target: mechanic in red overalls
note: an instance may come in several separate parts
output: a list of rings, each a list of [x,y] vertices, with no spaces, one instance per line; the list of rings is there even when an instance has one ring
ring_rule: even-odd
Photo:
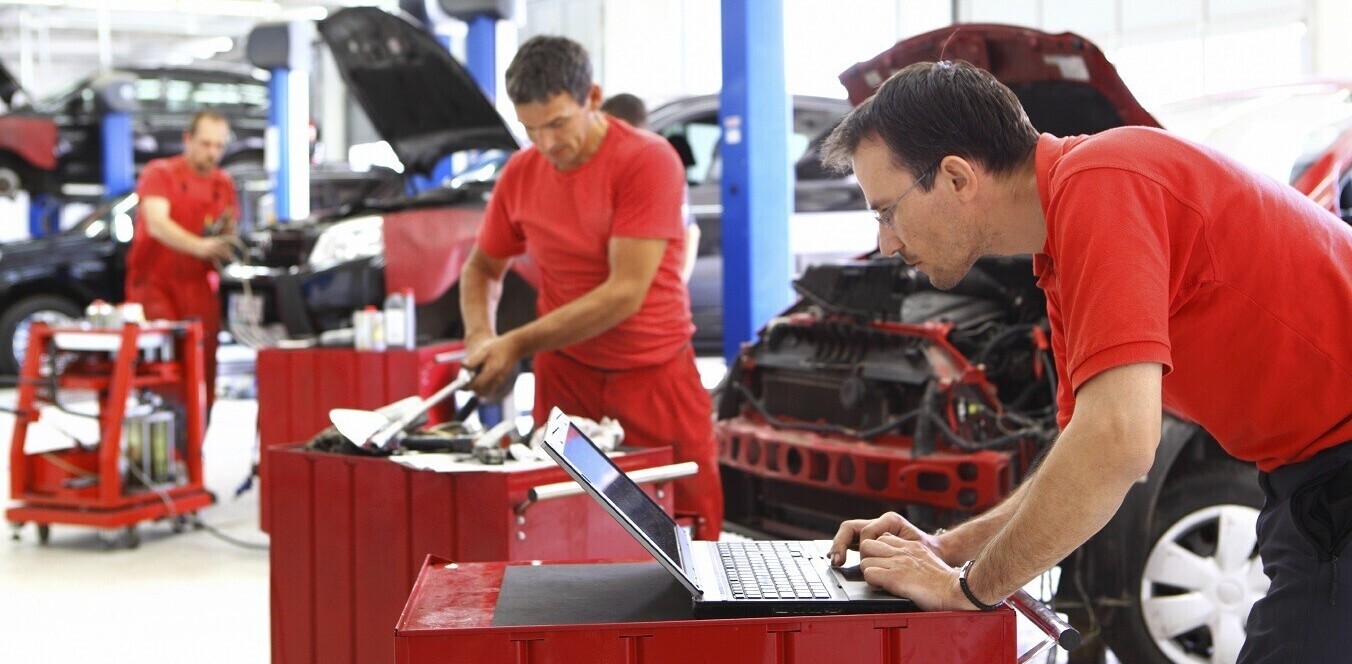
[[[601,89],[593,83],[589,57],[581,45],[565,38],[539,36],[523,44],[506,72],[507,92],[534,145],[512,155],[497,182],[474,249],[461,275],[461,303],[469,365],[480,371],[471,387],[483,395],[497,392],[523,357],[533,355],[536,382],[535,419],[541,425],[552,407],[594,420],[612,416],[624,427],[626,445],[674,447],[676,459],[699,463],[699,475],[675,482],[676,512],[698,515],[695,537],[716,540],[721,530],[722,508],[710,398],[700,381],[690,343],[693,331],[688,295],[680,274],[684,255],[684,168],[672,145],[657,135],[608,118],[601,110]],[[498,336],[492,324],[503,277],[512,256],[527,253],[541,270],[536,321]]]
[[[217,339],[220,329],[220,303],[213,283],[208,279],[215,264],[231,260],[237,202],[236,191],[230,176],[217,168],[230,134],[226,117],[206,109],[194,115],[184,137],[183,155],[150,161],[142,171],[136,189],[139,198],[138,219],[132,245],[127,258],[126,301],[142,303],[147,320],[198,320],[202,324],[208,416],[214,399]]]

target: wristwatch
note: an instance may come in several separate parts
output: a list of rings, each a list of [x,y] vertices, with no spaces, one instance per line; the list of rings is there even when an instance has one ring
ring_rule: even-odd
[[[986,604],[977,598],[970,588],[967,579],[969,572],[975,561],[974,559],[968,561],[961,567],[959,575],[959,583],[962,591],[968,600],[970,602],[979,609],[983,611],[993,611],[999,608],[1003,604],[1003,600],[993,604]]]

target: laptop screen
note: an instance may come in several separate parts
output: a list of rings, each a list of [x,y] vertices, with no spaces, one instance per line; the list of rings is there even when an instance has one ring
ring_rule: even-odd
[[[571,423],[568,427],[562,454],[595,489],[606,496],[623,514],[673,561],[679,565],[681,560],[676,535],[676,522],[636,484],[625,475]]]

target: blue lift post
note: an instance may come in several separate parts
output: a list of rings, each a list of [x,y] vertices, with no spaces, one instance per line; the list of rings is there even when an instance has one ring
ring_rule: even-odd
[[[464,22],[468,25],[466,40],[466,68],[491,103],[495,98],[497,74],[496,51],[496,29],[498,20],[511,20],[514,4],[514,0],[439,0],[440,7],[446,15]],[[479,419],[486,426],[492,426],[502,421],[505,413],[517,411],[510,392],[502,401],[481,400],[478,410]],[[433,175],[437,182],[449,171],[449,157],[437,165]]]
[[[133,114],[139,107],[134,88],[134,81],[125,75],[102,75],[93,83],[98,111],[101,115],[100,128],[101,168],[104,198],[111,198],[134,190],[136,177],[134,159]],[[42,237],[58,230],[63,204],[61,199],[45,193],[30,192],[29,217],[29,231],[32,238]]]
[[[483,7],[474,10],[483,12],[468,16],[457,12],[452,15],[443,2],[443,11],[465,22],[468,27],[466,38],[466,68],[490,102],[494,101],[496,85],[496,31],[499,14],[493,11],[483,11]],[[440,160],[427,177],[414,175],[408,184],[413,193],[434,187],[456,174],[457,166],[464,167],[464,162],[457,164],[455,156],[451,155]],[[451,50],[450,38],[435,31],[434,26],[428,24],[428,28],[445,49]]]
[[[268,138],[265,153],[266,166],[273,181],[276,213],[279,223],[309,217],[309,73],[311,66],[311,44],[314,34],[314,25],[306,20],[258,25],[250,32],[246,50],[249,59],[254,65],[270,71],[269,94],[270,100]]]
[[[791,109],[785,83],[782,3],[762,0],[721,0],[723,82],[720,97],[723,167],[721,187],[722,219],[724,356],[731,365],[742,343],[751,340],[758,328],[791,302],[788,225],[793,209],[793,172],[787,149],[791,126]]]

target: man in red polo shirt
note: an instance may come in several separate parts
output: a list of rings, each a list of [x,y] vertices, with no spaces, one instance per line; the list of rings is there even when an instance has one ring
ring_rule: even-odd
[[[228,120],[214,111],[206,110],[195,113],[185,134],[183,155],[150,161],[142,171],[136,189],[139,199],[137,228],[127,258],[126,301],[142,303],[147,319],[200,320],[204,337],[204,357],[208,416],[214,399],[217,338],[220,331],[220,303],[208,276],[215,264],[230,261],[237,197],[231,177],[217,167],[229,138]]]
[[[533,355],[536,384],[535,419],[541,425],[552,407],[593,419],[612,417],[623,425],[627,445],[674,447],[676,459],[694,461],[701,467],[697,476],[675,482],[677,514],[697,515],[695,537],[716,540],[721,530],[722,502],[709,396],[700,381],[690,343],[693,330],[687,292],[682,281],[684,168],[673,148],[662,138],[609,119],[601,110],[601,90],[593,81],[588,55],[581,45],[562,37],[538,36],[523,44],[506,72],[507,91],[533,145],[512,156],[496,184],[475,247],[461,275],[461,305],[469,365],[479,369],[472,388],[484,395],[501,391],[521,358]],[[498,336],[493,325],[502,278],[512,257],[526,253],[541,270],[536,321]]]
[[[1014,94],[988,73],[965,63],[919,63],[897,72],[836,128],[823,150],[828,165],[852,168],[880,223],[880,249],[920,268],[940,289],[953,287],[981,256],[1031,254],[1044,293],[1057,363],[1060,436],[1035,474],[1002,505],[940,536],[925,535],[896,515],[843,523],[832,552],[837,562],[857,539],[866,580],[932,609],[990,608],[1079,547],[1108,522],[1135,481],[1151,469],[1160,433],[1164,406],[1204,426],[1232,456],[1257,464],[1267,501],[1257,522],[1258,545],[1271,589],[1250,611],[1241,662],[1346,662],[1343,634],[1352,622],[1352,555],[1343,555],[1352,535],[1352,292],[1352,228],[1299,193],[1214,151],[1158,130],[1131,126],[1068,139],[1036,134]]]

